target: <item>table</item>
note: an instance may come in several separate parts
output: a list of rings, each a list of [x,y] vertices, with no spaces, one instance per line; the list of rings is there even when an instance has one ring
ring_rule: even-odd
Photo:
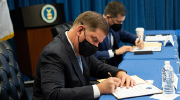
[[[118,68],[120,68],[126,70],[129,75],[136,75],[145,80],[154,80],[154,85],[161,89],[162,82],[162,78],[161,69],[162,69],[164,65],[164,61],[166,60],[142,60],[144,61],[140,60],[123,60],[119,66]],[[175,73],[178,74],[179,72],[179,65],[176,60],[171,60],[173,59],[169,60],[171,65],[173,68]],[[153,95],[149,95],[151,96],[145,96],[132,98],[122,99],[125,100],[156,100],[148,97],[152,96]],[[102,95],[99,100],[117,100],[117,98],[116,98],[111,94],[107,94],[109,95]],[[176,91],[177,94],[177,91],[180,91],[180,84],[178,83],[178,89]],[[178,97],[174,100],[180,100],[180,97]],[[178,76],[179,80],[177,81],[180,82],[180,76]]]
[[[134,53],[132,52],[127,52],[123,58],[125,60],[131,60],[129,59],[136,60],[146,60],[150,59],[148,60],[154,59],[158,60],[163,59],[174,59],[179,60],[178,47],[176,35],[176,31],[170,30],[155,30],[157,31],[153,30],[155,31],[146,31],[144,32],[145,36],[147,34],[169,34],[173,35],[173,38],[175,42],[173,43],[175,43],[174,46],[164,46],[164,44],[162,44],[162,47],[161,52],[153,52],[153,54],[141,55],[134,55]]]

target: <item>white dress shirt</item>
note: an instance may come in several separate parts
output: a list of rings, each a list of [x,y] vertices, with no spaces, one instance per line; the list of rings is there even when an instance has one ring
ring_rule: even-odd
[[[111,32],[111,38],[110,40],[108,35],[108,38],[109,46],[111,46],[113,47],[114,43],[114,38]],[[109,56],[110,58],[114,57],[114,52],[113,54],[112,48],[108,50]],[[111,43],[111,45],[109,44]],[[111,39],[111,42],[110,41]]]

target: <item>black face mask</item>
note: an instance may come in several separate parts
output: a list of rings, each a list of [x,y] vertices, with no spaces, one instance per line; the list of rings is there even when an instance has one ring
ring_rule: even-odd
[[[116,32],[120,30],[121,30],[122,26],[122,24],[114,24],[109,28],[111,28]],[[115,22],[111,19],[113,22],[113,23]]]
[[[109,28],[111,28],[116,32],[120,30],[121,30],[122,24],[114,24]]]
[[[95,46],[90,43],[86,40],[86,36],[85,39],[81,42],[79,42],[79,49],[79,54],[85,57],[91,56],[92,55],[96,53],[98,49],[99,48]],[[78,36],[78,41],[79,41],[79,37]],[[85,31],[84,34],[85,36]]]

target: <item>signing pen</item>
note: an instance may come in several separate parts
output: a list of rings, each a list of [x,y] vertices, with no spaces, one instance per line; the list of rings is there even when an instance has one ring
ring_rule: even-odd
[[[112,77],[111,73],[109,71],[108,73],[109,77]],[[125,82],[123,86],[126,86]],[[116,87],[115,88],[116,90]]]
[[[140,40],[141,36],[140,35],[138,42],[139,44]]]
[[[108,73],[109,77],[112,77],[111,73],[109,71]]]

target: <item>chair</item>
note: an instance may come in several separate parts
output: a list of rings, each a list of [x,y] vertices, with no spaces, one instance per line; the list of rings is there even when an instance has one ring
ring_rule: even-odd
[[[68,30],[72,27],[73,23],[73,21],[69,21],[69,22],[61,24],[58,25],[53,27],[51,30],[53,37],[57,36],[59,34],[64,32]]]
[[[0,41],[0,100],[29,100],[28,97],[27,92],[26,92],[23,79],[22,79],[20,70],[16,61],[15,62],[13,51],[10,45],[7,41]]]

